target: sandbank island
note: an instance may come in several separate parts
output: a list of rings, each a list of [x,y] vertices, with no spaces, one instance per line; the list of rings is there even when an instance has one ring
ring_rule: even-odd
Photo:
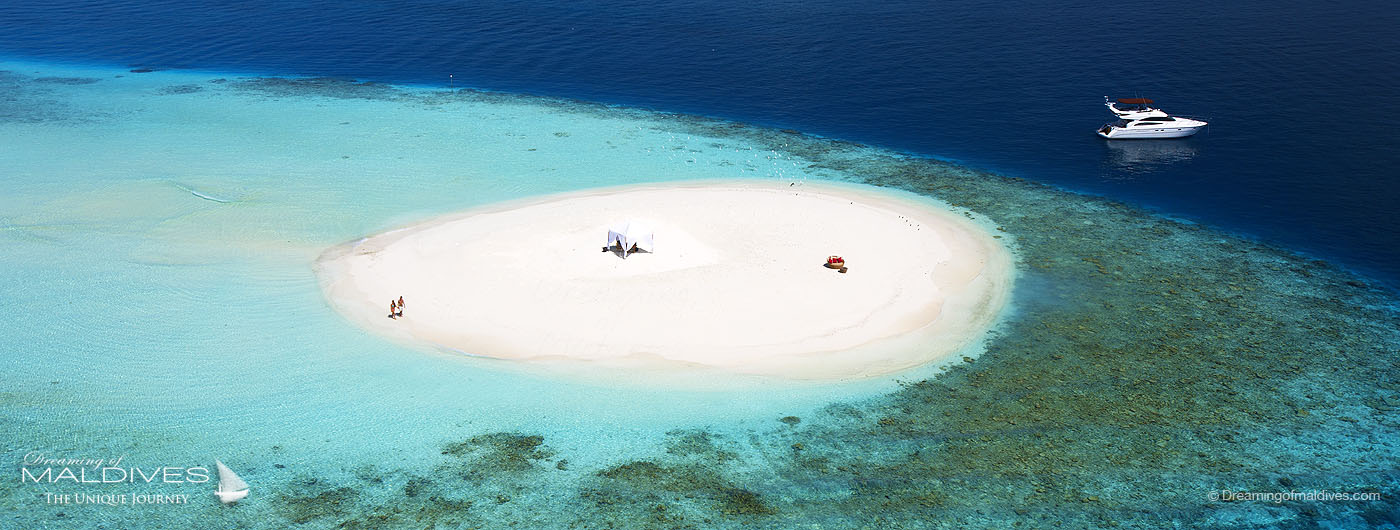
[[[888,374],[946,358],[982,337],[1006,303],[1013,278],[1012,255],[990,231],[945,206],[872,188],[829,184],[725,181],[631,186],[584,191],[482,207],[370,237],[330,249],[315,264],[329,303],[353,322],[388,336],[481,356],[523,360],[574,361],[714,368],[726,371],[798,379],[850,379]],[[654,236],[654,250],[626,256],[605,249],[610,227],[643,222]],[[403,318],[388,319],[388,302],[402,295],[407,303]],[[825,266],[829,255],[843,256],[849,270],[844,274]]]

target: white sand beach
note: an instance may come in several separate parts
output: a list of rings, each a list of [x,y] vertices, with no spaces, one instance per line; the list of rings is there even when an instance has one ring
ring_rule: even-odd
[[[585,191],[485,207],[377,235],[326,251],[316,266],[329,303],[354,322],[386,335],[482,356],[527,360],[570,360],[654,366],[704,366],[732,372],[798,379],[851,379],[888,374],[945,358],[981,337],[1005,305],[1012,283],[1012,255],[987,229],[944,207],[868,188],[827,184],[732,181],[634,186]],[[629,221],[644,221],[655,235],[655,252],[621,256],[603,250],[610,226]],[[403,318],[388,319],[388,302],[402,295],[407,303]],[[850,270],[845,275],[824,266],[828,255],[843,255]]]

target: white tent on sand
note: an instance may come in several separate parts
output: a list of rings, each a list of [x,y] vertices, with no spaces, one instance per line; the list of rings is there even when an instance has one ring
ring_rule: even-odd
[[[616,224],[609,230],[607,243],[609,247],[618,244],[624,251],[624,258],[627,251],[635,244],[637,249],[649,252],[654,252],[654,235],[652,230],[644,224],[637,221],[630,221],[624,223]]]

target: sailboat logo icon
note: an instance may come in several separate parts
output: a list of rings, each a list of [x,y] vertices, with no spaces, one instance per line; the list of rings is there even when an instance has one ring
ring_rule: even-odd
[[[214,493],[224,504],[232,503],[244,498],[249,494],[249,485],[239,477],[228,467],[220,461],[216,460],[216,464],[219,480],[216,490]]]

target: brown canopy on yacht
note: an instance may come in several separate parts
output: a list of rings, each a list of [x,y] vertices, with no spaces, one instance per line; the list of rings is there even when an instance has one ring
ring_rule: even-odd
[[[1117,101],[1124,104],[1151,104],[1154,102],[1150,99],[1144,98],[1119,98]]]

